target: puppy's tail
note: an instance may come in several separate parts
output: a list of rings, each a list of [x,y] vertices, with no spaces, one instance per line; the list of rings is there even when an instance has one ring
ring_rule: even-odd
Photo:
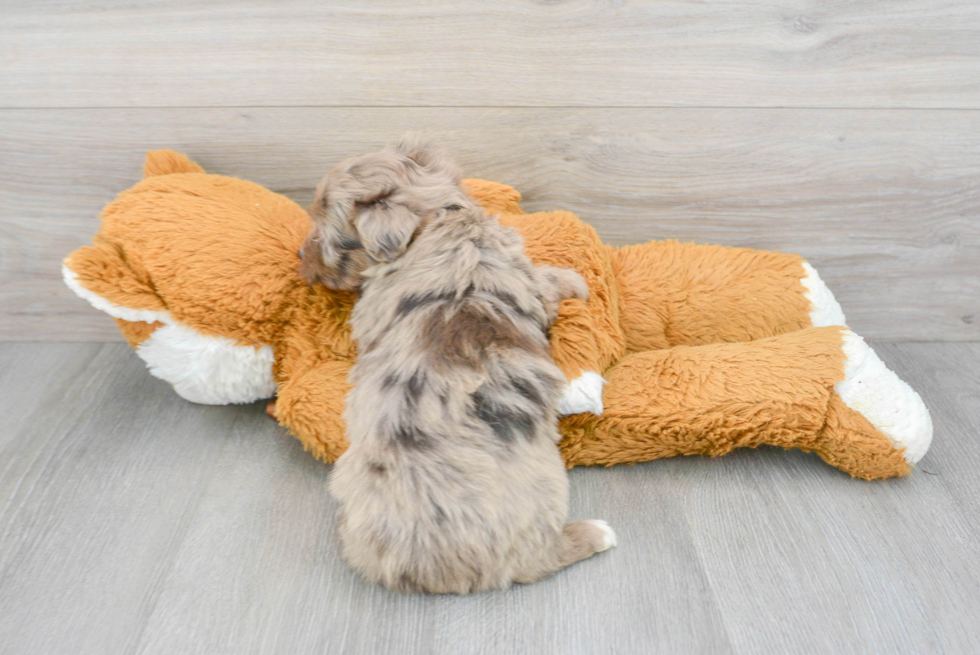
[[[144,167],[144,177],[164,175],[179,173],[205,173],[204,169],[184,155],[171,150],[147,151]]]

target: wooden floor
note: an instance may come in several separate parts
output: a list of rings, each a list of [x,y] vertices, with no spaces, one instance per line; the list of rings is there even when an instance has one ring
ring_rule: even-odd
[[[620,546],[535,585],[468,597],[416,597],[393,594],[368,585],[348,569],[339,557],[327,482],[330,467],[317,463],[265,416],[261,404],[239,407],[202,407],[182,401],[123,344],[0,344],[0,349],[0,608],[0,651],[6,654],[205,653],[845,653],[967,653],[980,651],[980,485],[980,344],[876,344],[884,361],[921,391],[936,420],[935,445],[911,477],[871,484],[848,478],[811,455],[765,448],[716,459],[678,458],[629,467],[572,470],[571,516],[605,518],[618,530]]]

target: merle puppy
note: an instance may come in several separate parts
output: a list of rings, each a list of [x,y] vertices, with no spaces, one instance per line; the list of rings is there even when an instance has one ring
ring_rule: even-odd
[[[461,187],[456,167],[437,151],[411,139],[395,146],[342,163],[324,178],[311,211],[315,226],[301,250],[303,277],[335,288],[361,290],[350,321],[358,348],[345,415],[350,448],[336,463],[329,489],[340,502],[339,528],[346,560],[369,579],[402,592],[465,593],[536,581],[615,544],[615,535],[604,521],[566,521],[569,482],[557,446],[557,406],[566,380],[550,358],[547,331],[563,298],[588,296],[584,280],[573,270],[533,265],[523,253],[521,237],[486,214]]]

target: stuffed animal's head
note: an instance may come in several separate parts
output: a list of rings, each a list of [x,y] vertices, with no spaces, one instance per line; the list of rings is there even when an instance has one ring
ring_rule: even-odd
[[[77,294],[118,320],[123,331],[154,374],[172,383],[177,392],[192,401],[210,403],[248,402],[274,394],[273,351],[298,297],[312,293],[297,274],[299,247],[311,226],[306,213],[292,201],[251,182],[205,173],[198,165],[176,153],[163,151],[148,153],[144,180],[122,194],[103,211],[100,230],[90,246],[81,247],[66,258],[63,269],[65,281]]]

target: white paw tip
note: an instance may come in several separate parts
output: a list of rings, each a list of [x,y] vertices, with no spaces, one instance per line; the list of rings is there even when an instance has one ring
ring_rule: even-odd
[[[804,295],[811,303],[810,317],[812,325],[816,327],[846,325],[846,320],[841,307],[829,289],[812,266],[808,262],[803,262],[804,277],[800,280],[805,289]]]
[[[860,413],[877,429],[886,435],[896,448],[904,448],[904,457],[911,464],[917,463],[927,452],[932,440],[933,427],[929,411],[919,395],[905,382],[889,369],[861,337],[849,330],[844,331],[845,378],[835,386],[836,390],[847,406]]]
[[[589,520],[587,522],[599,528],[603,533],[602,547],[596,552],[602,552],[618,545],[617,537],[614,531],[605,520]]]
[[[602,390],[607,381],[599,374],[593,371],[588,371],[569,382],[559,403],[558,411],[560,415],[566,415],[590,412],[596,415],[601,415],[603,411]]]

